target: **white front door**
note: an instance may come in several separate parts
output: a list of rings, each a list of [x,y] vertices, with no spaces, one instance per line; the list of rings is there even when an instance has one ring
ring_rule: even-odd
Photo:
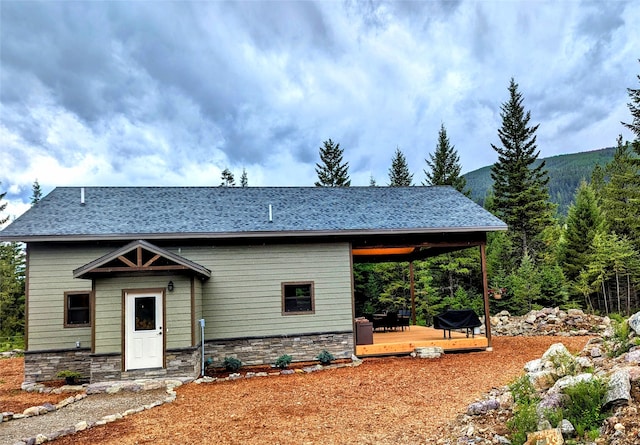
[[[151,292],[147,293],[126,293],[125,323],[125,370],[153,368],[161,368],[163,364],[163,297],[161,292]]]

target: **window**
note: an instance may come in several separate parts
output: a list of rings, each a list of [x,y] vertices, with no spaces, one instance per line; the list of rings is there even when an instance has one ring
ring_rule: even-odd
[[[313,282],[296,282],[294,283],[282,283],[283,307],[283,315],[302,314],[314,314],[314,287]]]
[[[75,291],[71,292],[65,292],[65,298],[64,327],[82,327],[91,326],[91,313],[90,309],[91,299],[91,293],[87,291]]]

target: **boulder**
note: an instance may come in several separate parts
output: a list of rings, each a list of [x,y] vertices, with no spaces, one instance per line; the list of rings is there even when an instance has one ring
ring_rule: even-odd
[[[560,429],[564,437],[573,437],[576,433],[575,427],[573,425],[569,420],[565,419],[563,419],[560,425]]]
[[[627,405],[631,397],[631,387],[629,371],[623,368],[616,371],[609,377],[609,383],[607,392],[604,397],[603,404],[606,407],[612,407],[616,406]]]
[[[640,336],[640,312],[637,312],[628,319],[628,323],[631,329],[634,331],[636,336]]]
[[[482,401],[476,402],[468,406],[467,411],[467,415],[476,415],[485,414],[489,411],[499,409],[500,405],[499,401],[495,399],[490,399]]]
[[[565,388],[571,387],[575,385],[580,382],[586,382],[590,381],[594,378],[593,374],[588,373],[584,373],[574,376],[566,376],[562,378],[555,382],[554,386],[548,391],[551,393],[562,393]]]
[[[556,373],[552,371],[548,370],[542,370],[544,371],[532,372],[527,375],[529,379],[534,388],[539,391],[546,390],[550,388],[555,384],[558,377]]]

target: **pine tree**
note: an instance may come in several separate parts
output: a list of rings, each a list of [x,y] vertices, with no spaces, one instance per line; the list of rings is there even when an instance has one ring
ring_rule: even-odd
[[[426,181],[422,185],[450,185],[460,192],[469,196],[470,190],[465,191],[466,183],[466,179],[460,175],[461,169],[459,156],[455,147],[451,145],[444,124],[442,124],[438,134],[438,141],[435,152],[429,154],[429,159],[424,159],[431,170],[424,170],[426,177]]]
[[[579,277],[580,271],[586,268],[589,261],[590,250],[596,235],[604,231],[604,218],[596,200],[596,196],[591,186],[583,180],[577,190],[574,203],[569,208],[566,224],[566,230],[564,234],[561,257],[566,278],[571,281],[576,281]]]
[[[248,180],[247,173],[245,168],[243,168],[243,169],[240,181],[240,186],[243,187],[247,187],[248,185]]]
[[[376,187],[377,185],[376,181],[372,174],[370,176],[369,186],[372,187]]]
[[[412,182],[413,174],[410,173],[407,162],[405,157],[398,147],[392,160],[392,164],[389,170],[389,178],[390,182],[388,186],[397,187],[411,186]]]
[[[531,117],[529,111],[524,111],[522,94],[518,92],[518,86],[512,78],[509,87],[510,99],[501,106],[502,127],[498,131],[502,146],[491,145],[498,154],[498,162],[492,167],[491,176],[494,182],[494,204],[498,214],[508,225],[517,257],[521,258],[530,251],[534,253],[543,247],[539,238],[545,227],[551,223],[551,207],[547,185],[549,180],[544,161],[537,166],[533,166],[539,155],[537,150],[535,133],[539,125],[528,126]]]
[[[226,168],[222,171],[221,175],[221,179],[222,181],[220,185],[222,187],[235,187],[235,181],[233,173],[227,168]]]
[[[319,151],[322,164],[316,162],[316,172],[318,176],[318,180],[314,186],[331,187],[348,187],[351,183],[348,173],[348,162],[343,162],[343,151],[340,147],[339,143],[335,144],[330,138],[328,141],[324,141]]]
[[[616,151],[613,158],[605,168],[605,172],[609,179],[604,185],[601,193],[602,207],[611,231],[619,235],[628,237],[635,247],[640,250],[640,211],[640,165],[637,161],[637,157],[631,152],[631,143],[623,143],[621,137],[619,137]]]
[[[630,100],[631,101],[627,104],[632,116],[632,123],[621,123],[626,127],[630,129],[636,136],[636,142],[640,141],[640,89],[627,88],[627,89]],[[636,77],[640,80],[640,74]],[[640,152],[637,153],[640,155]]]
[[[33,205],[40,201],[42,197],[42,191],[37,179],[33,182],[32,191],[31,204]]]
[[[7,222],[10,218],[8,216],[4,217],[2,217],[2,212],[4,212],[6,208],[7,204],[6,202],[2,202],[2,201],[6,195],[6,192],[2,192],[1,194],[0,192],[0,226]]]

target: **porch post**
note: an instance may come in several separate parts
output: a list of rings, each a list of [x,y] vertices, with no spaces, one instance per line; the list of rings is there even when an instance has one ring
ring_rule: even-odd
[[[484,304],[485,320],[485,327],[486,335],[488,342],[488,350],[492,350],[492,344],[491,329],[489,308],[488,287],[488,283],[486,265],[486,251],[485,242],[480,245],[481,262],[483,293]]]
[[[414,265],[412,260],[409,264],[410,280],[410,287],[411,309],[411,315],[412,325],[416,325],[415,302],[415,297],[414,274]]]

